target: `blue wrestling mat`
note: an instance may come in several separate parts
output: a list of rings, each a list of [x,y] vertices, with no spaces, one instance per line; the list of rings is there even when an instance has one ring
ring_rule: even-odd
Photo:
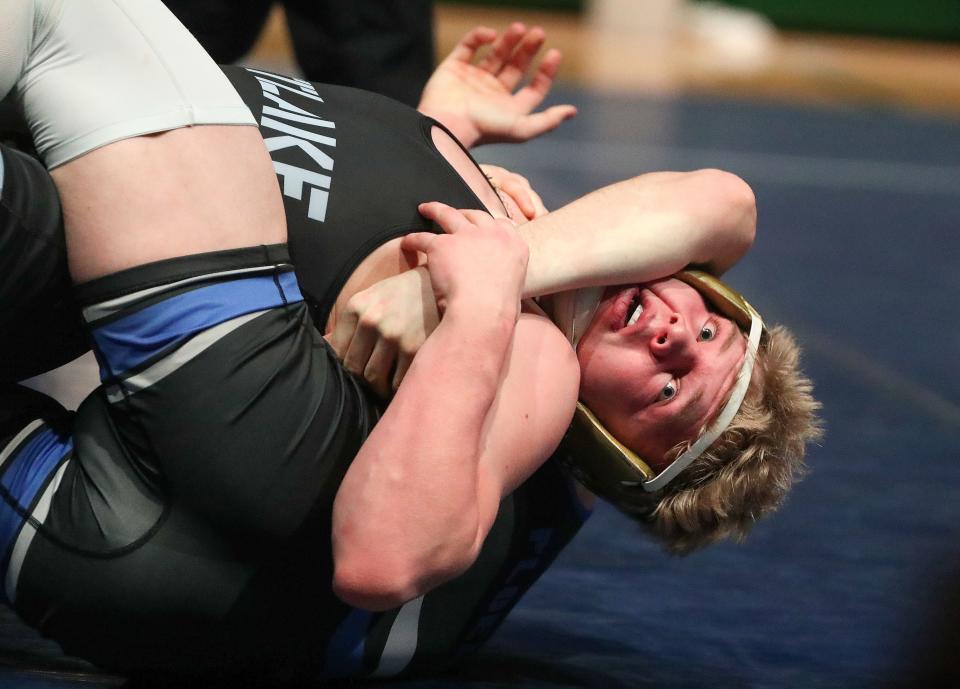
[[[927,674],[939,663],[959,687],[960,531],[960,296],[960,123],[905,113],[791,108],[712,100],[663,100],[604,98],[568,91],[554,100],[576,102],[581,116],[551,136],[523,147],[481,149],[479,157],[526,174],[552,208],[596,186],[646,171],[720,166],[744,177],[757,193],[760,221],[756,250],[728,276],[771,321],[792,325],[806,349],[806,365],[823,403],[828,436],[809,453],[812,471],[779,514],[759,525],[745,545],[723,544],[681,560],[661,553],[616,512],[603,506],[483,650],[446,676],[389,683],[395,689],[589,688],[606,689],[790,689],[936,686]],[[7,687],[113,687],[123,683],[119,678],[83,674],[85,666],[57,658],[57,651],[6,614],[0,623],[0,685]]]

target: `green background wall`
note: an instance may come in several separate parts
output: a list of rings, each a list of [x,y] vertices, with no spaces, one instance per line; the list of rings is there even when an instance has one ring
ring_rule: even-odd
[[[950,41],[960,40],[960,0],[726,0],[726,4],[755,10],[765,15],[783,29],[853,33]],[[586,0],[457,0],[453,2],[448,0],[445,4],[461,4],[581,11],[586,4]]]
[[[960,0],[727,0],[727,4],[755,10],[767,16],[779,26],[790,29],[855,33],[946,40],[960,40]]]

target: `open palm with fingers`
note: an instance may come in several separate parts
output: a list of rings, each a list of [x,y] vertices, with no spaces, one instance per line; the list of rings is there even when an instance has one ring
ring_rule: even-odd
[[[529,28],[517,21],[499,35],[493,28],[475,27],[463,37],[451,53],[436,69],[424,89],[418,110],[444,123],[468,147],[485,143],[526,141],[552,130],[577,113],[573,105],[557,105],[535,112],[550,91],[562,58],[560,51],[555,49],[548,50],[526,84],[520,87],[546,38],[544,31],[538,27]],[[482,57],[478,57],[479,51],[488,44],[490,48]]]

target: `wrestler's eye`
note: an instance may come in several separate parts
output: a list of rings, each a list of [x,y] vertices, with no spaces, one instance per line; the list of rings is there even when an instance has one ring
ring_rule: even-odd
[[[656,401],[663,402],[672,399],[678,394],[678,385],[675,381],[671,381],[661,390]]]
[[[716,325],[712,323],[708,323],[702,327],[698,337],[698,341],[709,341],[713,340],[716,336],[717,329]]]

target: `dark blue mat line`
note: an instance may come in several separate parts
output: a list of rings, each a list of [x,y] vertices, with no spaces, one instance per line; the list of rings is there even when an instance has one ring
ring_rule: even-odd
[[[17,669],[8,669],[0,668],[0,687],[8,687],[12,689],[64,689],[86,687],[95,687],[99,689],[107,689],[124,686],[126,681],[119,678],[114,678],[98,674],[91,674],[68,672],[60,672],[49,670],[26,671]]]
[[[915,380],[911,375],[903,373],[873,359],[868,355],[852,347],[838,343],[835,339],[823,333],[816,334],[806,327],[798,327],[794,321],[791,326],[801,339],[808,354],[815,354],[843,369],[845,373],[878,392],[892,398],[894,402],[911,407],[938,424],[940,429],[953,435],[960,441],[960,405],[944,397],[937,392]]]

